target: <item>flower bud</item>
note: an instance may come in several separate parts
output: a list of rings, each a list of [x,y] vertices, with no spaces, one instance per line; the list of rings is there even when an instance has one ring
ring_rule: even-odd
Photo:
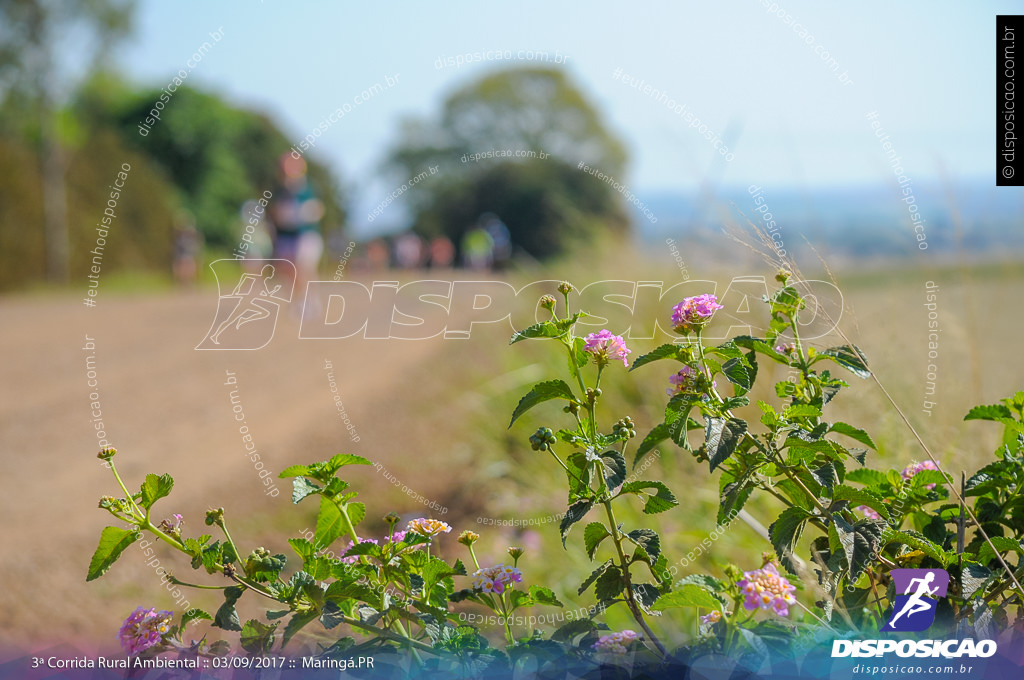
[[[110,447],[106,447],[97,454],[97,458],[107,461],[111,460],[113,456],[117,453],[117,449]]]
[[[469,530],[464,530],[458,538],[458,542],[468,547],[472,545],[480,538],[479,534]]]
[[[102,509],[108,509],[113,506],[116,502],[115,498],[111,496],[102,496],[99,502],[98,507]]]
[[[209,510],[206,514],[205,522],[208,527],[216,523],[219,526],[223,526],[224,508],[221,507],[215,510]]]
[[[399,522],[401,518],[396,512],[390,512],[382,518],[388,524],[393,526]]]
[[[563,282],[559,284],[557,291],[563,295],[567,295],[573,290],[573,286],[568,282]]]
[[[539,303],[541,307],[550,311],[553,311],[556,301],[554,297],[550,295],[545,295],[540,298]]]
[[[514,546],[508,548],[508,553],[513,559],[517,561],[525,552],[523,548]]]
[[[779,269],[775,277],[775,280],[784,285],[786,284],[789,279],[792,275],[790,271],[783,267]]]

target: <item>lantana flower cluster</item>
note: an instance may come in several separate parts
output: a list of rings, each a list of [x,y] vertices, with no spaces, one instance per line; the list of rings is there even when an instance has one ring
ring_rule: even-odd
[[[520,569],[499,564],[495,566],[478,569],[472,573],[473,581],[473,589],[487,593],[501,594],[508,588],[513,588],[515,583],[522,582],[522,575]]]
[[[639,634],[629,629],[600,637],[598,641],[594,643],[592,647],[596,652],[605,654],[622,655],[626,654],[628,650],[627,645],[639,639]]]
[[[768,563],[760,569],[744,572],[744,578],[737,583],[745,597],[744,608],[748,610],[763,609],[772,609],[778,616],[788,616],[788,606],[797,602],[793,594],[797,590],[785,577],[779,574],[776,566],[772,563]]]
[[[442,533],[449,533],[452,527],[443,521],[425,518],[418,518],[409,521],[407,525],[407,532],[413,532],[431,538]]]
[[[621,360],[624,366],[628,366],[627,356],[632,352],[626,346],[623,337],[612,334],[607,328],[595,333],[591,333],[585,337],[584,352],[594,355],[599,366],[603,366],[611,360]]]
[[[666,390],[667,394],[671,397],[677,394],[690,393],[695,393],[699,391],[700,374],[698,370],[686,364],[675,374],[669,377],[669,382],[674,386]]]
[[[703,294],[697,296],[689,297],[674,306],[671,320],[673,329],[680,334],[686,335],[693,331],[698,330],[711,320],[714,312],[725,307],[718,303],[717,297],[713,294]]]
[[[139,606],[124,622],[119,632],[119,638],[121,645],[127,653],[132,655],[140,653],[163,642],[165,637],[170,631],[173,612],[169,611],[158,611],[154,608],[148,609]]]

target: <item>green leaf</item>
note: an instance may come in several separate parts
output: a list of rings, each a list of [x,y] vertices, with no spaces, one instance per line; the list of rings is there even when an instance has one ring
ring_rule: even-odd
[[[212,621],[213,617],[208,613],[203,610],[197,608],[193,608],[187,611],[182,614],[181,628],[183,629],[190,623],[197,620],[208,620]]]
[[[769,526],[769,537],[783,566],[792,573],[797,573],[796,565],[792,559],[792,555],[806,523],[812,515],[801,507],[791,507],[784,511],[775,522]]]
[[[319,617],[319,613],[315,610],[308,610],[301,612],[296,612],[289,621],[283,634],[282,645],[282,650],[297,632],[306,625]]]
[[[656,514],[670,509],[678,504],[677,499],[663,482],[657,481],[645,481],[641,480],[624,484],[619,495],[627,493],[634,493],[640,496],[647,497],[643,510],[644,514]],[[650,494],[646,489],[655,489],[655,494]]]
[[[609,559],[595,569],[581,585],[578,590],[578,594],[582,595],[592,583],[593,583],[608,569],[612,567],[613,563],[613,559]]]
[[[174,484],[174,480],[169,474],[165,474],[158,476],[154,474],[148,474],[141,488],[142,494],[140,505],[147,510],[151,508],[155,502],[161,498],[168,496]]]
[[[964,418],[965,421],[970,420],[986,420],[997,421],[1001,418],[1012,418],[1012,413],[1009,408],[1001,404],[987,405],[976,406],[969,411]]]
[[[711,471],[731,456],[747,431],[747,426],[745,421],[738,419],[727,419],[712,417],[706,417],[705,439],[706,449]]]
[[[651,451],[661,442],[669,438],[670,434],[670,426],[666,423],[661,423],[651,430],[642,441],[634,457],[633,466],[635,468],[647,453]]]
[[[679,345],[668,343],[660,346],[654,350],[637,358],[629,370],[631,371],[654,361],[671,358],[684,363],[689,360],[689,351],[685,348]]]
[[[855,583],[877,554],[883,532],[887,526],[883,520],[864,519],[857,522],[852,526],[836,513],[831,524],[846,557],[849,570],[849,583]]]
[[[860,348],[855,345],[846,345],[827,349],[819,354],[829,358],[850,371],[859,377],[865,379],[871,377],[871,373],[869,369],[867,360]]]
[[[786,408],[783,412],[783,417],[787,419],[806,417],[816,418],[821,417],[822,413],[821,409],[816,406],[808,404],[795,404]]]
[[[721,611],[722,605],[720,601],[706,589],[699,585],[690,583],[684,585],[670,593],[661,596],[654,604],[652,608],[658,611],[678,607],[695,607]]]
[[[102,531],[98,546],[91,559],[86,580],[91,581],[105,574],[126,548],[139,538],[140,534],[116,527],[105,527]]]
[[[633,543],[644,550],[651,559],[652,564],[656,560],[661,553],[660,546],[660,538],[656,532],[650,529],[643,528],[630,531],[626,535]]]
[[[753,386],[754,374],[745,358],[734,358],[727,361],[723,366],[723,373],[729,381],[745,390],[750,390]]]
[[[534,602],[538,604],[552,606],[561,607],[565,606],[558,599],[551,589],[537,585],[531,585],[529,589],[529,593]]]
[[[321,550],[327,549],[339,536],[350,533],[348,525],[336,501],[321,496],[320,503],[320,509],[317,520],[314,543],[320,546]]]
[[[584,531],[584,540],[586,549],[589,557],[592,561],[597,548],[601,541],[611,534],[602,522],[591,522],[586,527]]]
[[[553,399],[565,399],[569,401],[575,400],[572,390],[564,381],[557,379],[538,383],[522,398],[514,411],[509,427],[524,413],[540,403]]]
[[[604,466],[604,474],[605,482],[609,489],[614,489],[623,483],[627,476],[626,464],[623,456],[621,452],[613,450],[610,450],[600,455]]]
[[[509,344],[514,344],[523,340],[535,338],[556,338],[564,334],[568,329],[560,329],[553,321],[545,321],[516,332],[511,337]]]
[[[1000,553],[1009,551],[1013,551],[1020,555],[1024,556],[1024,547],[1017,541],[1007,537],[1001,536],[991,536],[990,539],[992,543]],[[977,554],[978,563],[985,564],[995,558],[995,554],[988,542],[983,542],[979,548]]]
[[[864,505],[877,512],[880,516],[886,520],[890,519],[890,509],[888,505],[884,503],[881,497],[865,489],[860,489],[844,485],[834,487],[831,498],[835,501],[843,500],[848,501],[854,506]]]
[[[564,548],[566,539],[572,525],[581,520],[590,510],[593,506],[593,501],[588,499],[583,499],[570,505],[560,523],[560,531]]]
[[[600,600],[608,600],[618,597],[622,592],[626,586],[626,582],[619,567],[615,566],[611,566],[598,577],[595,583],[595,595]]]
[[[945,551],[938,545],[930,540],[923,534],[914,530],[908,529],[906,530],[890,530],[885,532],[883,538],[886,545],[893,543],[903,544],[922,552],[946,567],[959,557],[954,553]]]
[[[292,500],[293,504],[297,504],[306,497],[312,494],[319,493],[322,488],[308,481],[305,477],[300,476],[293,479],[293,487]]]
[[[877,470],[869,468],[859,468],[847,473],[846,480],[859,483],[871,488],[878,487],[888,483],[885,474]]]
[[[274,634],[278,624],[264,624],[259,621],[254,619],[249,619],[241,629],[240,638],[240,643],[241,647],[251,654],[260,655],[269,653],[275,641]]]
[[[235,604],[244,592],[245,588],[240,586],[233,586],[224,589],[225,601],[218,610],[215,615],[213,625],[225,630],[238,631],[242,630],[239,617],[235,608]]]
[[[573,342],[571,361],[570,366],[569,364],[570,373],[573,373],[573,365],[574,363],[576,368],[581,368],[587,365],[589,357],[584,350],[585,344],[585,338],[575,338]]]
[[[872,449],[877,450],[875,443],[870,436],[865,430],[855,427],[844,422],[838,422],[831,425],[829,432],[833,432],[847,436]]]

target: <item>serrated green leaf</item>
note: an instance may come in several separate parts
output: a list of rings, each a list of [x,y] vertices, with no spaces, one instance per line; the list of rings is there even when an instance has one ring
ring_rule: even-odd
[[[191,608],[182,614],[181,628],[183,629],[190,623],[199,620],[207,620],[212,621],[213,617],[208,613],[203,610],[196,608]]]
[[[578,594],[582,595],[590,585],[596,581],[605,571],[613,565],[613,559],[608,559],[594,570],[581,585],[578,590]]]
[[[659,611],[671,608],[682,607],[695,607],[721,611],[723,605],[711,592],[699,585],[691,583],[684,585],[670,593],[661,596],[654,604],[652,608]]]
[[[319,617],[319,613],[315,610],[301,612],[296,612],[289,621],[283,634],[282,643],[282,649],[287,645],[297,632],[306,625]]]
[[[533,601],[537,604],[560,607],[565,606],[558,599],[551,589],[538,585],[531,585],[529,589],[529,594]]]
[[[139,538],[140,534],[116,527],[107,527],[103,528],[97,548],[91,558],[86,581],[91,581],[105,574],[126,548]]]
[[[552,399],[564,399],[570,401],[576,400],[572,391],[564,381],[557,379],[538,383],[521,399],[513,413],[509,428],[522,415],[536,405]]]
[[[796,545],[802,534],[806,522],[811,518],[811,514],[802,508],[792,507],[784,511],[775,522],[769,526],[769,538],[776,551],[782,565],[789,571],[793,573],[797,572],[796,564],[792,558]]]
[[[235,605],[238,600],[244,592],[244,587],[238,586],[233,586],[224,589],[224,593],[225,601],[218,610],[215,615],[213,625],[226,630],[237,631],[241,631],[242,629]]]
[[[867,360],[860,348],[855,345],[847,345],[829,348],[820,353],[821,355],[829,358],[861,378],[864,379],[871,377],[871,373],[869,369]]]
[[[593,506],[593,500],[585,499],[576,502],[570,505],[560,523],[560,532],[562,539],[564,548],[567,536],[573,524],[583,519]]]
[[[597,548],[601,541],[610,536],[610,532],[604,524],[600,522],[591,522],[586,527],[584,531],[584,540],[587,553],[592,561]]]
[[[878,487],[887,483],[885,474],[877,470],[869,468],[860,468],[848,472],[846,476],[847,480],[862,484],[868,487]]]
[[[654,350],[637,358],[629,370],[631,371],[654,361],[671,358],[684,363],[689,360],[689,352],[683,347],[679,345],[668,343],[660,346]]]
[[[627,476],[626,464],[621,451],[610,450],[600,455],[604,468],[604,474],[605,482],[609,489],[614,489],[623,483]]]
[[[890,518],[889,506],[883,502],[881,497],[865,489],[860,489],[844,485],[839,485],[834,488],[832,492],[832,499],[835,501],[843,500],[848,501],[854,506],[864,505],[870,508],[876,512],[887,522]]]
[[[656,532],[650,529],[642,528],[630,531],[626,535],[632,542],[645,551],[652,561],[656,561],[661,553],[660,544],[660,538]]]
[[[965,415],[964,420],[986,420],[997,421],[1001,418],[1012,418],[1012,413],[1009,408],[1001,404],[985,405],[975,406]]]
[[[320,509],[317,520],[314,543],[319,546],[321,550],[326,549],[341,535],[350,533],[350,528],[339,508],[338,504],[333,500],[321,496],[320,503]]]
[[[670,426],[665,423],[661,423],[653,428],[645,437],[640,444],[634,458],[633,464],[633,468],[636,468],[640,461],[661,442],[669,438],[670,434]]]
[[[173,487],[174,481],[170,474],[165,474],[158,476],[154,474],[148,474],[146,477],[141,489],[141,496],[140,505],[147,510],[151,508],[155,502],[161,498],[168,496]]]
[[[852,526],[837,514],[832,516],[833,522],[830,526],[834,529],[846,558],[849,571],[849,582],[854,583],[872,562],[872,555],[877,558],[877,554],[883,531],[888,527],[883,520],[864,519],[857,522]]]
[[[731,358],[722,366],[722,372],[729,381],[745,390],[750,390],[753,386],[754,374],[745,358]]]
[[[600,600],[609,600],[617,597],[621,594],[625,587],[626,583],[621,571],[617,566],[611,566],[598,577],[595,582],[595,595]]]
[[[240,634],[240,646],[252,655],[262,655],[270,652],[275,640],[274,633],[279,624],[265,624],[255,619],[251,619],[242,626]]]
[[[566,331],[562,330],[551,321],[547,321],[538,323],[516,332],[511,337],[509,343],[511,345],[527,339],[540,338],[556,338],[564,334]]]
[[[745,421],[733,418],[727,419],[712,417],[706,417],[705,444],[711,471],[731,456],[747,431],[747,426]]]
[[[821,417],[822,413],[821,409],[816,406],[808,404],[795,404],[784,409],[782,416],[787,419],[806,417],[816,418]]]
[[[833,432],[847,436],[872,449],[877,451],[877,447],[871,437],[865,430],[855,427],[844,422],[838,422],[831,425],[829,432]]]
[[[293,479],[293,487],[292,500],[293,504],[297,504],[306,497],[312,494],[319,493],[322,488],[310,482],[304,476],[300,476]]]
[[[619,495],[629,493],[642,494],[647,497],[643,511],[646,514],[656,514],[670,509],[679,504],[676,498],[665,484],[659,481],[645,481],[641,480],[624,484]],[[655,493],[651,494],[647,489],[655,489]]]
[[[957,554],[944,551],[941,547],[930,540],[920,532],[910,529],[904,530],[887,530],[882,537],[886,545],[893,543],[903,544],[920,551],[937,561],[945,567],[952,563],[957,558]]]

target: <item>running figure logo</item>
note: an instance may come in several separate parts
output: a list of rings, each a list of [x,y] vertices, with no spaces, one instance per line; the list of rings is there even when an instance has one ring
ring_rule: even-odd
[[[217,280],[220,294],[217,311],[213,322],[206,336],[196,350],[255,350],[266,346],[274,335],[281,306],[291,301],[295,276],[294,265],[289,261],[280,259],[256,261],[255,266],[265,262],[256,274],[254,269],[242,274],[230,293],[225,293],[221,274],[236,273],[238,260],[222,259],[210,264]],[[246,261],[247,265],[253,266],[254,261]],[[282,290],[286,284],[288,290]]]
[[[923,631],[933,624],[937,603],[937,597],[945,597],[949,581],[949,573],[942,569],[895,569],[890,572],[893,578],[896,594],[891,617],[882,630],[889,631],[916,632]]]

